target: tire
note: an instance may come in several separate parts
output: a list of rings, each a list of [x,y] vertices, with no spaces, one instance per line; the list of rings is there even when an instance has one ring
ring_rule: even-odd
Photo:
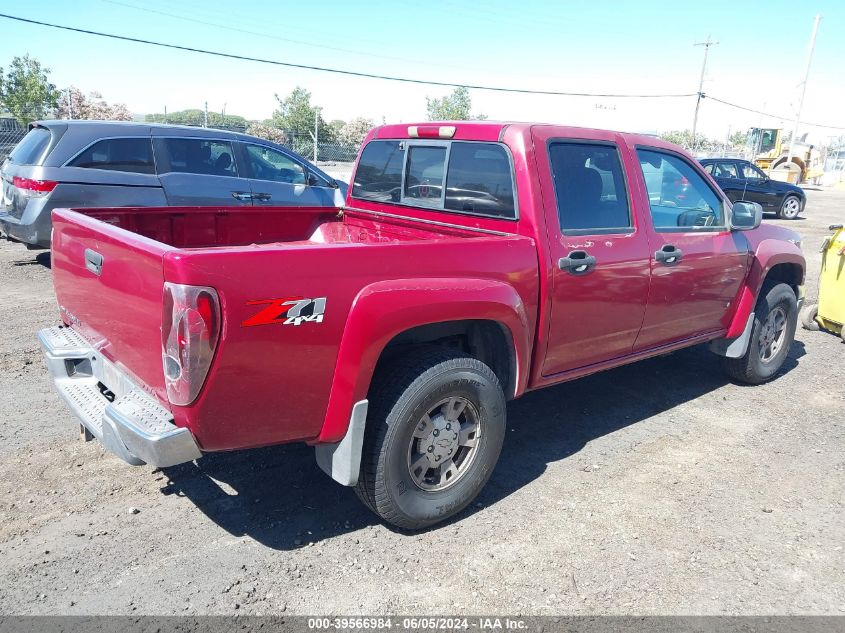
[[[755,307],[754,324],[748,346],[744,356],[737,358],[721,357],[722,367],[729,376],[736,381],[748,384],[759,384],[772,379],[782,367],[794,339],[798,316],[797,301],[794,291],[786,284],[764,284]],[[782,329],[778,328],[782,316]],[[773,337],[774,330],[780,333]]]
[[[787,195],[783,201],[780,209],[777,214],[779,218],[784,219],[793,220],[797,218],[801,211],[801,201],[796,195]]]
[[[440,522],[458,513],[472,501],[487,482],[499,457],[506,429],[506,404],[503,391],[495,374],[487,365],[460,352],[442,348],[424,347],[415,351],[411,359],[400,359],[380,370],[370,391],[370,407],[365,434],[360,475],[355,491],[364,504],[385,521],[402,529],[419,530]],[[444,470],[444,463],[453,465]],[[474,419],[476,432],[472,433]]]
[[[821,328],[816,320],[818,313],[818,304],[812,303],[804,306],[800,312],[800,321],[803,328],[810,331],[817,331]]]

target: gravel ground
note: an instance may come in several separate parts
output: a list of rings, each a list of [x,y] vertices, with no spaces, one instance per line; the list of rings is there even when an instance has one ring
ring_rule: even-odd
[[[336,485],[316,468],[311,448],[297,445],[205,457],[197,463],[161,470],[128,467],[93,443],[78,442],[76,423],[50,389],[34,336],[35,330],[58,321],[47,256],[0,242],[3,342],[0,351],[0,614],[352,614],[423,613],[606,614],[845,614],[844,346],[834,335],[800,330],[782,376],[765,386],[747,387],[729,383],[705,348],[694,348],[531,394],[509,405],[509,431],[499,466],[475,505],[446,526],[410,536],[377,523],[350,490]],[[803,233],[809,262],[808,297],[816,298],[820,259],[817,248],[831,223],[845,221],[845,192],[810,191],[806,219],[785,223]]]

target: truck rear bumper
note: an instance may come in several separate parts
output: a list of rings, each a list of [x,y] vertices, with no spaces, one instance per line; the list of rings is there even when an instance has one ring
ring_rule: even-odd
[[[84,427],[109,450],[128,463],[135,465],[146,463],[158,467],[171,466],[200,458],[202,454],[191,432],[186,428],[174,426],[171,413],[131,381],[128,376],[100,354],[81,336],[69,327],[58,326],[39,330],[38,337],[56,390]]]

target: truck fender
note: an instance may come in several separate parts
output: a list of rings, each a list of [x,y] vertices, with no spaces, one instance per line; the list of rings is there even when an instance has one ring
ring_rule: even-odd
[[[745,354],[749,342],[754,320],[754,308],[763,285],[770,271],[779,264],[796,264],[802,269],[801,278],[797,280],[799,288],[803,286],[805,266],[805,259],[799,247],[783,240],[763,240],[758,245],[751,261],[749,273],[739,293],[734,313],[724,338],[713,340],[709,347],[714,353],[731,358],[740,358]],[[803,300],[800,295],[797,300]]]
[[[455,279],[424,278],[420,279],[399,279],[377,282],[362,289],[353,301],[340,344],[325,420],[320,435],[312,442],[318,446],[331,444],[318,450],[322,455],[318,461],[325,471],[342,483],[353,485],[348,474],[354,471],[356,481],[363,433],[362,419],[366,417],[366,398],[372,376],[382,351],[395,336],[418,326],[441,322],[471,320],[488,320],[497,322],[506,328],[514,347],[516,377],[514,395],[523,392],[527,379],[531,337],[531,331],[523,302],[515,289],[507,283],[486,279]],[[355,464],[343,463],[341,453],[355,460]]]

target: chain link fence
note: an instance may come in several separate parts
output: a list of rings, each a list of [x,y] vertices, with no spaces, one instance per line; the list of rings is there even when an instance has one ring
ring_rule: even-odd
[[[4,160],[21,139],[26,135],[26,127],[21,125],[16,118],[4,116],[0,118],[0,163]]]

